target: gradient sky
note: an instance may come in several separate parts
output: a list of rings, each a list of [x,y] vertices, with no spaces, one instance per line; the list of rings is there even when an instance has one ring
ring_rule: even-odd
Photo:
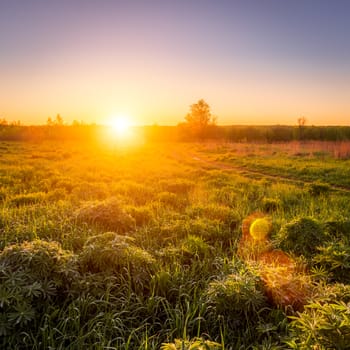
[[[350,1],[344,0],[99,0],[0,0],[0,117],[9,121],[20,120],[24,124],[42,124],[59,113],[68,124],[75,119],[87,122],[106,123],[112,116],[131,115],[133,123],[169,125],[183,121],[190,105],[203,98],[209,103],[220,124],[296,124],[299,116],[306,116],[309,125],[350,125]]]

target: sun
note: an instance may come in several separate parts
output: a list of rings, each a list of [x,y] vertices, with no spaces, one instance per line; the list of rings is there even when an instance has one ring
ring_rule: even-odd
[[[130,124],[130,120],[131,119],[126,116],[121,116],[113,118],[112,118],[109,124],[110,127],[113,134],[119,137],[127,137],[130,132],[131,122]]]

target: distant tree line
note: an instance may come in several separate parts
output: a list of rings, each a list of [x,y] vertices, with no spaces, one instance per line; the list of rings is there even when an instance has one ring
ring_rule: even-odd
[[[306,125],[306,117],[301,117],[297,119],[297,125],[293,126],[276,125],[266,126],[240,126],[236,125],[228,126],[221,126],[217,125],[217,118],[212,114],[210,106],[202,98],[198,102],[191,105],[189,113],[185,117],[185,122],[180,123],[176,126],[161,126],[155,125],[151,126],[135,127],[134,131],[141,137],[147,141],[160,142],[177,142],[215,140],[229,142],[265,142],[270,143],[274,142],[305,141],[309,140],[326,141],[343,141],[350,140],[350,126],[312,126]],[[71,125],[67,125],[59,113],[54,119],[48,118],[46,125],[34,126],[27,126],[21,125],[20,121],[8,123],[5,119],[0,119],[0,140],[15,141],[73,140],[82,141],[98,140],[101,136],[101,132],[108,127],[93,124],[87,125],[82,122],[74,121]]]
[[[135,127],[135,131],[147,141],[161,142],[165,142],[169,141],[174,142],[200,141],[213,140],[231,142],[286,142],[298,140],[307,141],[307,140],[330,141],[343,141],[350,140],[350,126],[305,126],[303,130],[302,139],[300,138],[300,134],[298,126],[284,126],[280,125],[266,126],[210,126],[199,136],[195,134],[185,126],[181,124],[177,126],[158,126],[158,125],[139,127]],[[50,126],[46,125],[36,126],[12,125],[0,125],[0,140],[13,141],[34,141],[57,140],[73,140],[82,141],[97,140],[102,130],[107,127],[95,125],[56,125]]]

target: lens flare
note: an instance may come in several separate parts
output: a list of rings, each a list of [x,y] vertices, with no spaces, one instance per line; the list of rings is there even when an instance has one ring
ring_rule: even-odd
[[[296,310],[301,311],[311,293],[311,278],[306,270],[300,268],[296,263],[294,259],[281,250],[274,249],[273,245],[268,237],[272,227],[271,218],[260,212],[256,212],[244,219],[242,223],[242,237],[238,246],[238,254],[241,259],[258,267],[259,274],[263,282],[266,295],[270,302],[281,307],[287,307],[291,306]]]
[[[255,220],[254,220],[250,227],[249,231],[254,240],[261,241],[267,238],[267,236],[270,232],[271,226],[270,222],[265,218],[259,218]]]

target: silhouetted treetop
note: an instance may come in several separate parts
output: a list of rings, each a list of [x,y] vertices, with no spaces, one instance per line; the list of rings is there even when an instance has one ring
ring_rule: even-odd
[[[216,123],[216,118],[212,115],[210,106],[208,104],[204,99],[200,99],[197,103],[191,105],[190,108],[190,112],[187,114],[185,118],[187,122],[193,126],[196,126],[201,128],[205,127],[209,125],[215,125]]]

